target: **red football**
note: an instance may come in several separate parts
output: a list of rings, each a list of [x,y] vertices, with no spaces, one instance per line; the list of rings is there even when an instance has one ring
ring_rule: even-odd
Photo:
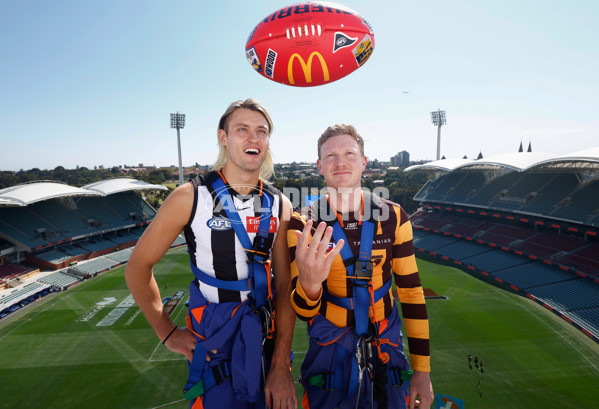
[[[338,80],[359,68],[368,60],[374,49],[374,34],[368,22],[356,12],[343,6],[327,2],[305,2],[282,8],[264,18],[252,31],[246,43],[246,57],[254,69],[263,76],[274,81],[288,85],[304,87],[321,85]]]

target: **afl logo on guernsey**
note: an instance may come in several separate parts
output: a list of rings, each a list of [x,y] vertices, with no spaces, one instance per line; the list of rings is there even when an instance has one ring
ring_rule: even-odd
[[[217,231],[221,231],[228,230],[232,228],[231,221],[226,218],[218,216],[210,219],[206,222],[207,226],[211,229]]]

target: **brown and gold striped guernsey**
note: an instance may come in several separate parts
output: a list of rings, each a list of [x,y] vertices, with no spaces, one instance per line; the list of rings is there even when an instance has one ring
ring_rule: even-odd
[[[365,216],[375,221],[376,231],[372,245],[373,279],[374,290],[378,289],[393,275],[398,292],[403,319],[406,329],[412,369],[430,373],[429,327],[424,295],[413,250],[412,229],[407,213],[398,205],[393,202],[365,193],[366,209]],[[294,230],[303,230],[306,220],[311,219],[315,221],[313,229],[323,220],[330,226],[338,222],[335,214],[331,215],[331,209],[325,197],[299,212],[294,213],[289,225],[288,238],[291,260],[292,288],[291,303],[299,318],[309,322],[318,312],[338,327],[353,326],[355,313],[323,300],[312,301],[307,298],[298,281],[298,270],[295,260],[297,238]],[[351,297],[352,290],[342,258],[339,254],[334,261],[327,280],[322,284],[330,294],[339,297]],[[357,257],[360,241],[359,214],[339,214],[343,221],[343,229],[353,253]],[[388,316],[395,306],[391,291],[375,304],[376,321],[381,321]],[[373,319],[372,306],[369,310],[369,317]]]

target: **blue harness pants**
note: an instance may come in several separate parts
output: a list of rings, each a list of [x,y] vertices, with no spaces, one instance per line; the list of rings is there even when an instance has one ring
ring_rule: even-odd
[[[309,349],[302,365],[301,372],[302,383],[304,387],[309,408],[316,409],[329,409],[336,408],[345,409],[356,408],[357,393],[347,396],[347,392],[350,388],[350,377],[352,362],[355,358],[356,339],[351,328],[338,328],[319,313],[308,326],[308,331],[310,338]],[[391,380],[398,378],[391,375],[410,368],[403,350],[401,327],[401,319],[395,307],[391,314],[387,317],[388,325],[380,335],[381,340],[388,339],[390,343],[381,344],[381,351],[389,354],[390,359],[387,365],[387,371],[390,381],[386,386],[388,402],[388,408],[406,408],[407,382],[402,386]],[[371,409],[371,383],[367,372],[365,372],[360,386],[359,408]],[[377,408],[376,398],[373,407]],[[322,374],[322,383],[319,382]],[[318,385],[314,380],[318,379]]]
[[[188,321],[196,335],[196,348],[192,363],[188,362],[190,373],[186,388],[189,389],[201,380],[206,386],[203,395],[190,401],[192,408],[202,407],[207,408],[236,408],[259,409],[265,408],[264,385],[262,362],[264,360],[264,374],[269,370],[262,349],[262,323],[248,303],[207,303],[194,281],[190,288],[190,310]],[[206,351],[217,349],[217,354],[210,354],[211,362],[205,362]],[[220,382],[215,382],[212,374],[217,372]],[[197,399],[203,399],[202,405],[195,405]]]

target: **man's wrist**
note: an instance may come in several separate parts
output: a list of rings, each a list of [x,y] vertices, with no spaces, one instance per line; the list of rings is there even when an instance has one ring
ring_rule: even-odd
[[[318,302],[321,296],[322,292],[322,283],[315,286],[313,285],[307,285],[298,279],[297,289],[302,297],[314,303]]]
[[[291,366],[291,349],[284,351],[279,351],[275,350],[272,357],[270,365],[271,369],[280,369],[284,368],[288,370]]]

